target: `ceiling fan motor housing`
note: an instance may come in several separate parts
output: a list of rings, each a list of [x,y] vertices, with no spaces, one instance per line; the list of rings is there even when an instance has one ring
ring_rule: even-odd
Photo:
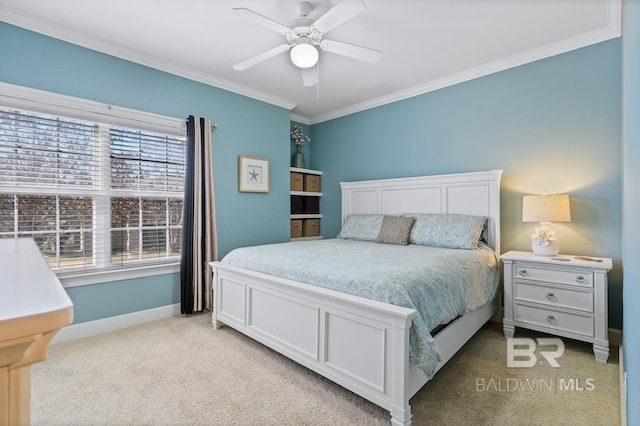
[[[255,22],[286,37],[287,42],[235,65],[234,69],[241,71],[282,53],[289,51],[293,64],[302,70],[303,82],[305,86],[312,86],[317,84],[318,79],[317,68],[314,68],[318,61],[320,50],[372,63],[379,61],[382,53],[376,50],[339,41],[324,39],[324,35],[336,27],[364,10],[365,6],[362,0],[341,0],[318,18],[314,20],[309,17],[313,10],[312,4],[306,1],[297,3],[296,8],[298,16],[293,26],[289,27],[245,8],[232,8],[233,13],[244,18]]]
[[[318,32],[313,30],[311,27],[313,21],[307,18],[299,18],[296,22],[290,33],[289,32],[286,36],[288,43],[294,44],[300,37],[305,36],[312,40],[315,43],[319,43],[321,36]]]
[[[319,55],[318,50],[313,46],[320,43],[322,35],[312,28],[313,20],[308,18],[309,14],[312,10],[312,5],[307,2],[301,2],[296,5],[296,10],[299,16],[294,25],[291,32],[287,36],[287,41],[294,45],[290,52],[290,56],[293,63],[298,67],[304,69],[312,67],[317,63]]]

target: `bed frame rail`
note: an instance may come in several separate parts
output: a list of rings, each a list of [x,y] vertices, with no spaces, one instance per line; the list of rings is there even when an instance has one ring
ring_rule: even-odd
[[[212,321],[217,329],[224,323],[391,412],[394,425],[409,425],[411,416],[405,384],[408,380],[409,370],[408,352],[410,324],[415,310],[348,295],[256,272],[251,272],[218,262],[212,262],[216,299]]]

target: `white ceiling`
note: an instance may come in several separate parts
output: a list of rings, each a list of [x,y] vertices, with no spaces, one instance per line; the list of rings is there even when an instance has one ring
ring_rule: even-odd
[[[297,17],[295,6],[299,0],[0,0],[0,20],[99,51],[291,109],[293,119],[311,124],[398,100],[619,36],[620,32],[620,0],[364,0],[365,10],[328,33],[325,37],[382,51],[382,58],[376,65],[325,52],[320,53],[319,86],[303,87],[300,70],[291,63],[286,52],[244,71],[234,71],[233,65],[285,42],[285,36],[231,14],[231,8],[245,7],[290,27]],[[314,8],[309,17],[315,20],[340,0],[307,0]]]

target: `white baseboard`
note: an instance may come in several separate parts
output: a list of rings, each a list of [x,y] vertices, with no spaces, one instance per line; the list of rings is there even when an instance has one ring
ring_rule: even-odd
[[[162,319],[180,315],[180,304],[168,305],[150,309],[112,317],[70,325],[61,329],[54,337],[51,344],[55,344],[92,336],[122,329]]]
[[[619,351],[619,361],[620,401],[620,412],[621,426],[627,426],[627,390],[626,375],[624,367],[624,359],[623,348],[620,344]]]

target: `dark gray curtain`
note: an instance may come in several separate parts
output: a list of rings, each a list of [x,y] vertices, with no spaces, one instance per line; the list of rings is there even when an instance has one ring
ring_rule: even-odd
[[[212,277],[209,262],[216,260],[218,254],[213,181],[211,135],[212,127],[209,119],[189,116],[187,123],[187,152],[185,186],[185,193],[183,205],[183,221],[181,237],[181,263],[180,268],[181,290],[181,314],[190,314],[212,308]]]

